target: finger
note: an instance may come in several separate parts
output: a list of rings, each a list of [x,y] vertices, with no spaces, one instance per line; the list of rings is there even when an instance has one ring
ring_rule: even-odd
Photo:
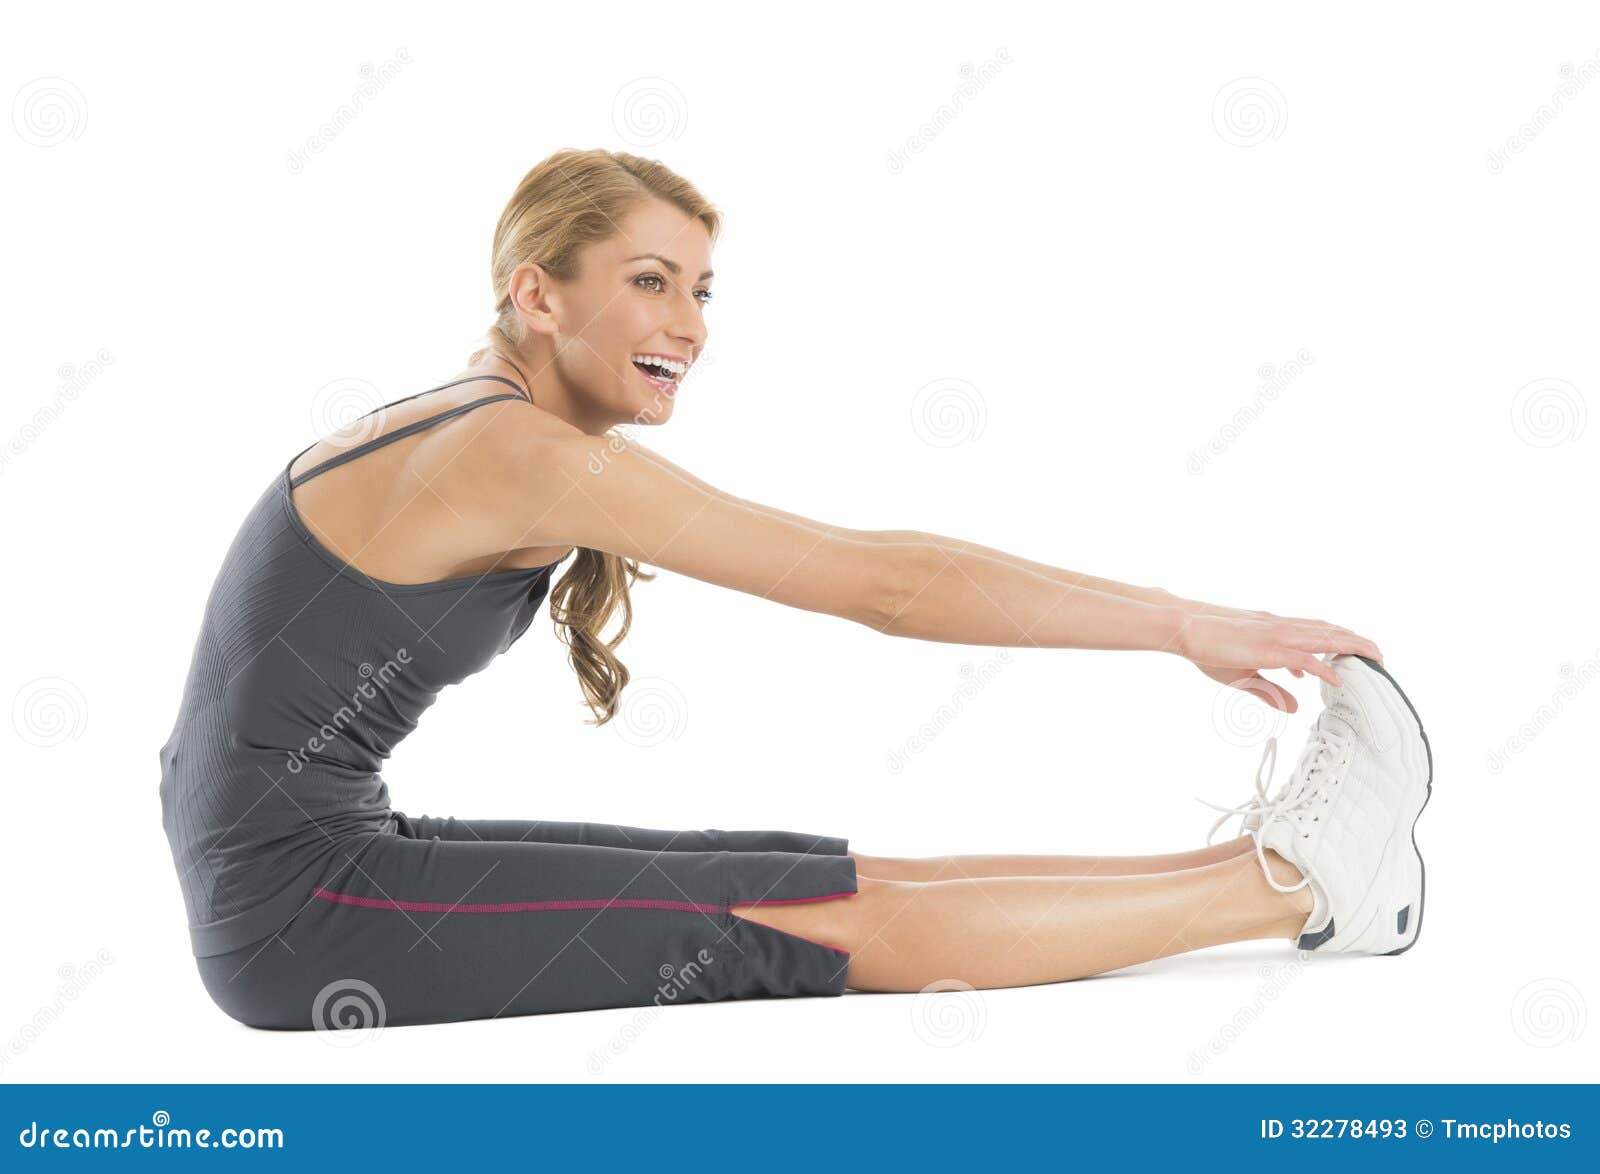
[[[1296,630],[1314,635],[1327,637],[1360,638],[1359,634],[1343,626],[1316,620],[1303,620],[1301,621],[1291,621]]]
[[[1346,627],[1308,618],[1292,618],[1285,621],[1311,630],[1324,639],[1333,638],[1355,643],[1336,646],[1320,644],[1316,647],[1318,651],[1346,652],[1366,656],[1382,664],[1383,656],[1381,648],[1373,641]]]
[[[1312,673],[1335,687],[1342,687],[1342,681],[1329,663],[1307,652],[1291,651],[1286,656],[1286,666],[1298,666]]]
[[[1285,641],[1294,647],[1315,652],[1328,652],[1334,654],[1355,654],[1381,660],[1381,652],[1373,641],[1354,633],[1345,633],[1341,630],[1330,633],[1311,633],[1303,631],[1292,633]]]
[[[1253,672],[1232,684],[1236,687],[1251,693],[1273,708],[1292,715],[1297,709],[1297,702],[1293,695],[1271,681],[1261,676],[1259,672]]]

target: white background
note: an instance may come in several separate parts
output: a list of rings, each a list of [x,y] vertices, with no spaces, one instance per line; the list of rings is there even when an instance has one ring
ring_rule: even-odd
[[[0,496],[5,538],[4,919],[0,1076],[8,1080],[1564,1080],[1595,1073],[1594,838],[1600,629],[1594,618],[1596,322],[1600,16],[1583,4],[1408,12],[1391,6],[1141,5],[1055,13],[1033,4],[672,8],[517,4],[280,6],[256,19],[207,6],[34,5],[12,12],[0,56],[4,263]],[[1425,937],[1400,958],[1295,958],[1288,942],[1241,943],[1070,984],[971,995],[772,1000],[387,1029],[359,1047],[239,1026],[210,1004],[195,972],[157,796],[158,767],[213,574],[244,513],[288,458],[326,430],[326,386],[365,379],[387,402],[437,384],[460,368],[493,309],[486,268],[495,217],[524,171],[561,146],[624,148],[664,160],[724,210],[708,360],[651,444],[722,489],[832,523],[929,530],[1191,598],[1329,619],[1374,638],[1423,717],[1435,751],[1435,794],[1418,830],[1430,877]],[[961,685],[999,649],[900,640],[665,573],[640,587],[624,661],[665,708],[594,731],[544,613],[514,653],[442,699],[385,772],[397,807],[415,814],[591,820],[663,827],[776,827],[846,836],[866,853],[1154,853],[1199,846],[1218,803],[1247,798],[1264,734],[1279,732],[1281,779],[1320,705],[1314,683],[1274,672],[1303,706],[1285,722],[1170,655],[1024,649],[969,698]],[[659,717],[670,737],[632,745],[621,729]],[[337,131],[369,68],[389,78]],[[896,773],[889,756],[926,726],[937,733]]]

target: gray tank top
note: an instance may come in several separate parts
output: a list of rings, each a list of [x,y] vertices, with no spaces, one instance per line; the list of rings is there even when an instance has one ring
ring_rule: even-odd
[[[395,827],[381,766],[443,689],[482,669],[519,639],[547,594],[555,564],[411,585],[380,581],[349,565],[320,543],[296,512],[290,491],[326,470],[489,403],[528,398],[519,390],[482,397],[373,439],[290,478],[295,456],[253,505],[223,560],[206,605],[174,729],[160,752],[162,820],[180,879],[194,953],[203,956],[225,953],[275,934],[307,901],[318,877],[371,834]],[[396,403],[479,379],[517,386],[497,376],[478,376],[443,385]]]

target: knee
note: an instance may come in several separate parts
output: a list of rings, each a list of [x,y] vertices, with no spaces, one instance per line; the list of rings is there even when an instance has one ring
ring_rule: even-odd
[[[920,885],[916,882],[888,880],[858,875],[856,893],[826,900],[785,904],[741,903],[729,907],[735,916],[853,953],[869,941],[880,925],[913,898]]]
[[[257,981],[250,972],[248,955],[228,954],[197,958],[202,984],[211,1001],[228,1017],[247,1027],[266,1030],[308,1030],[314,1026],[309,1006],[305,1006],[284,987],[268,982]]]

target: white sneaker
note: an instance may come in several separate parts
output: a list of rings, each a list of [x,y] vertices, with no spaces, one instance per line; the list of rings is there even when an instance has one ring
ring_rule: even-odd
[[[1238,808],[1202,802],[1225,813],[1212,827],[1211,835],[1233,815],[1243,816],[1243,832],[1255,839],[1257,856],[1270,885],[1287,893],[1309,885],[1314,907],[1297,941],[1300,949],[1395,954],[1411,948],[1420,932],[1425,891],[1423,862],[1414,840],[1414,826],[1431,793],[1432,752],[1415,709],[1382,665],[1361,656],[1341,655],[1328,659],[1345,683],[1340,688],[1321,682],[1324,711],[1319,714],[1293,774],[1275,798],[1267,798],[1266,787],[1276,755],[1276,738],[1268,739],[1257,775],[1255,797]],[[1299,885],[1283,886],[1271,874],[1264,856],[1267,848],[1277,852],[1305,874]]]

